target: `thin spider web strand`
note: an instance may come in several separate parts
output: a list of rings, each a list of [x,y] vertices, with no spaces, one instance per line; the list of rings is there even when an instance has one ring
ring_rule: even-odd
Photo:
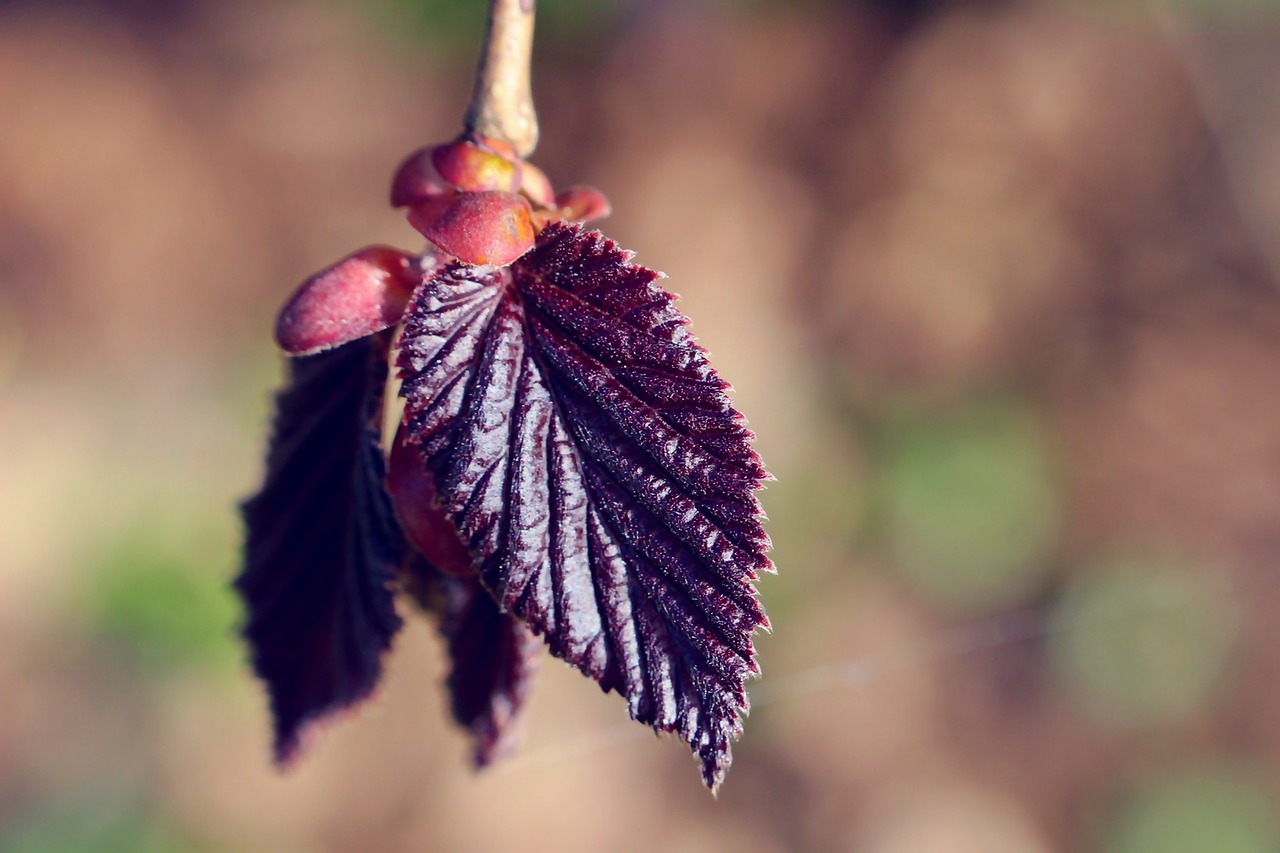
[[[839,663],[822,664],[762,685],[752,692],[751,709],[766,708],[786,701],[839,689],[864,689],[884,677],[932,663],[959,659],[1000,648],[1131,617],[1135,610],[1154,607],[1165,608],[1184,607],[1188,599],[1188,589],[1176,584],[1134,602],[1086,617],[1076,613],[1069,617],[1033,608],[1024,608],[929,635],[887,650]],[[630,721],[532,748],[488,772],[495,777],[578,758],[644,738],[648,731]]]
[[[823,664],[760,686],[751,694],[751,707],[755,710],[798,698],[840,689],[863,689],[880,678],[930,663],[955,659],[1047,636],[1063,628],[1060,621],[1047,619],[1035,610],[1023,609],[952,629],[894,649],[839,663]],[[529,749],[487,773],[495,777],[583,757],[645,737],[648,731],[629,722]]]

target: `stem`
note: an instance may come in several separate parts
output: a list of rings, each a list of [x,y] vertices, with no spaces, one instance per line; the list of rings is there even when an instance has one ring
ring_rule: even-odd
[[[466,127],[469,132],[510,143],[521,157],[528,157],[536,147],[539,132],[531,91],[531,60],[536,0],[490,0],[489,15],[471,102],[465,118]]]

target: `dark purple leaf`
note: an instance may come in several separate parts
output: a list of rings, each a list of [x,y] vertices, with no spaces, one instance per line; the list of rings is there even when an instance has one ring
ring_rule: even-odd
[[[752,437],[668,294],[657,285],[658,274],[630,263],[630,256],[604,237],[575,225],[553,224],[544,229],[534,249],[507,268],[493,270],[451,265],[418,290],[408,310],[400,360],[409,436],[423,455],[444,507],[481,567],[481,579],[501,607],[544,636],[552,652],[626,698],[633,719],[680,735],[701,759],[705,783],[714,789],[723,777],[746,704],[744,680],[758,672],[751,635],[767,622],[751,582],[771,568],[755,490],[767,474],[751,445]]]
[[[291,382],[279,395],[264,487],[241,507],[247,529],[245,568],[235,583],[248,610],[245,628],[256,672],[266,683],[273,712],[277,761],[287,762],[296,752],[307,725],[369,696],[381,673],[381,658],[401,624],[394,607],[391,586],[405,547],[384,486],[385,465],[379,442],[389,331],[312,356],[291,359]]]
[[[530,693],[543,644],[515,617],[502,613],[475,577],[461,578],[443,573],[417,555],[410,564],[410,588],[423,607],[438,617],[439,630],[448,643],[451,669],[447,678],[452,714],[456,722],[471,733],[474,745],[473,760],[481,768],[511,752],[516,742],[516,722]]]

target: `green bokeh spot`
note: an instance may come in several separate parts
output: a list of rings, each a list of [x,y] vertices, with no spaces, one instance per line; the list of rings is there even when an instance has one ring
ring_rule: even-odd
[[[202,848],[165,821],[152,818],[128,807],[111,802],[111,796],[97,800],[75,798],[18,818],[0,831],[0,853],[194,853]]]
[[[862,524],[866,512],[867,486],[859,464],[845,448],[831,445],[831,438],[824,438],[822,446],[814,449],[812,455],[776,483],[770,483],[762,497],[769,518],[769,532],[774,542],[774,558],[776,562],[793,564],[813,559],[816,554],[829,553],[833,547],[847,548]]]
[[[177,499],[170,508],[142,513],[138,525],[100,547],[95,556],[86,593],[87,614],[93,629],[136,654],[144,665],[156,668],[199,666],[234,666],[240,657],[234,638],[239,609],[228,582],[237,557],[238,533],[229,507],[205,515]]]
[[[1175,13],[1184,13],[1200,22],[1207,21],[1220,21],[1237,23],[1243,20],[1274,21],[1280,18],[1280,10],[1274,0],[1166,0],[1166,7]],[[1111,12],[1117,10],[1126,11],[1150,22],[1151,8],[1147,0],[1090,0],[1088,6],[1101,11]]]
[[[1154,786],[1136,796],[1116,821],[1105,848],[1108,853],[1276,853],[1280,846],[1276,817],[1277,806],[1261,787],[1244,778],[1222,773],[1197,772],[1184,774]]]
[[[375,0],[357,4],[358,10],[366,12],[398,35],[406,35],[430,43],[433,47],[468,57],[477,57],[484,26],[487,4],[481,0]],[[538,0],[536,25],[537,29],[536,44],[557,43],[585,38],[609,25],[621,12],[623,4],[618,0]]]
[[[1052,640],[1054,661],[1073,699],[1089,713],[1107,722],[1136,725],[1176,723],[1206,708],[1221,681],[1230,656],[1234,637],[1232,609],[1226,595],[1207,575],[1182,567],[1130,561],[1104,566],[1102,570],[1077,579],[1060,600]]]
[[[1060,529],[1059,499],[1043,432],[1033,414],[1018,405],[988,406],[942,419],[924,417],[919,424],[899,427],[888,445],[884,462],[883,519],[895,567],[912,586],[942,605],[966,609],[1000,607],[1016,601],[1039,581]]]

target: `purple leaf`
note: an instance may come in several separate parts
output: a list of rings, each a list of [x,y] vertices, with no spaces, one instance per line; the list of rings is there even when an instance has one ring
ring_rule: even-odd
[[[282,763],[292,759],[309,724],[353,705],[371,694],[381,673],[381,658],[401,624],[394,607],[391,586],[405,547],[384,486],[385,465],[379,442],[389,331],[318,354],[290,360],[291,382],[279,395],[264,487],[241,507],[247,530],[245,568],[235,583],[248,610],[244,633],[250,644],[255,671],[266,683],[273,713],[276,759]]]
[[[457,723],[473,735],[473,761],[479,768],[507,755],[515,746],[517,721],[530,692],[543,644],[516,617],[502,613],[475,577],[461,578],[445,574],[419,556],[410,563],[411,590],[424,608],[438,617],[439,630],[447,641],[451,664],[447,682],[450,693],[452,715]]]
[[[543,230],[534,249],[507,268],[488,271],[452,264],[419,289],[408,309],[399,360],[409,437],[422,454],[444,507],[480,566],[481,580],[501,607],[544,636],[552,652],[626,698],[633,719],[680,735],[700,757],[705,784],[714,789],[723,778],[746,705],[744,679],[758,673],[751,634],[767,623],[752,583],[760,571],[772,571],[755,491],[767,475],[751,445],[752,435],[726,396],[727,385],[715,374],[655,272],[633,265],[616,244],[579,226],[556,223]]]

